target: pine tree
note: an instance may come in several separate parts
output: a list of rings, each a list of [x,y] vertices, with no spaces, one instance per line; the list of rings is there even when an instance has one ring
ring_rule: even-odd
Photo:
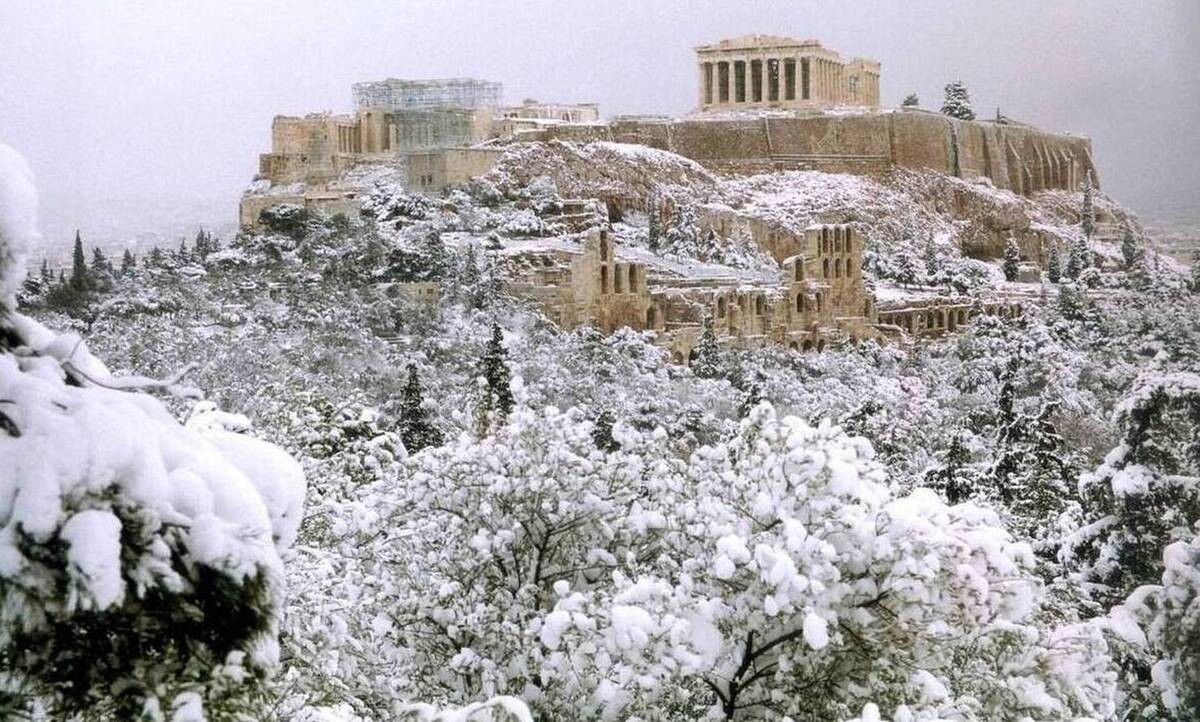
[[[700,235],[696,210],[689,205],[678,205],[672,215],[670,225],[665,234],[661,248],[668,252],[685,256],[694,257],[698,256]]]
[[[965,431],[959,430],[951,438],[950,444],[939,456],[940,465],[930,469],[924,474],[924,485],[938,492],[950,504],[957,504],[967,500],[977,492],[978,475],[970,465],[972,460],[970,451],[967,444]]]
[[[653,253],[658,253],[662,239],[662,233],[660,211],[660,203],[657,197],[652,197],[649,204],[648,219],[648,249]]]
[[[93,247],[93,252],[90,266],[90,270],[93,275],[99,275],[107,273],[111,270],[111,266],[107,258],[99,247]]]
[[[1064,318],[1077,321],[1083,317],[1086,306],[1086,299],[1082,288],[1075,283],[1068,282],[1060,284],[1057,302],[1058,313]]]
[[[919,107],[919,99],[917,93],[911,93],[905,97],[901,104],[901,107]]]
[[[1088,259],[1089,253],[1087,239],[1081,236],[1074,240],[1071,246],[1064,272],[1064,276],[1069,279],[1074,280],[1078,279],[1080,275],[1088,266]]]
[[[1193,254],[1193,262],[1191,268],[1191,289],[1193,293],[1200,293],[1200,251],[1195,251]]]
[[[1006,244],[1004,252],[1003,271],[1006,280],[1010,282],[1017,280],[1019,273],[1020,253],[1019,248],[1014,238],[1010,238]]]
[[[40,274],[42,281],[48,283],[53,280],[53,275],[48,264],[48,260],[44,258],[40,270]]]
[[[424,407],[422,393],[417,369],[414,364],[409,364],[407,381],[402,392],[399,426],[399,433],[406,450],[410,453],[415,453],[427,447],[438,446],[443,443],[443,435],[430,420],[428,412]]]
[[[176,254],[177,260],[179,265],[188,265],[191,261],[191,255],[186,245],[186,239],[181,239],[179,248]]]
[[[136,269],[136,260],[130,249],[126,248],[123,253],[120,271],[121,275],[132,275]]]
[[[1093,236],[1095,232],[1095,214],[1090,176],[1086,174],[1082,188],[1081,226],[1085,239],[1090,240]]]
[[[483,412],[489,416],[493,414],[502,422],[507,417],[515,403],[511,388],[511,377],[507,362],[507,353],[503,343],[503,336],[498,324],[493,323],[491,337],[485,349],[481,362],[481,376],[485,383],[482,402]]]
[[[146,267],[157,268],[163,267],[165,260],[165,255],[161,249],[157,246],[154,246],[150,251],[143,265]]]
[[[931,238],[926,244],[924,251],[925,274],[929,283],[936,283],[936,279],[939,278],[942,267],[941,259],[938,255],[936,245]]]
[[[692,354],[690,366],[696,377],[703,378],[718,378],[724,375],[720,349],[715,334],[711,315],[706,314],[703,320],[703,329],[699,340]]]
[[[202,228],[197,234],[193,244],[193,254],[195,259],[201,263],[205,260],[210,251],[208,245],[208,236]]]
[[[1130,227],[1125,225],[1123,232],[1121,247],[1121,251],[1126,271],[1132,268],[1139,254],[1139,250]]]
[[[1062,277],[1062,270],[1060,256],[1057,243],[1050,246],[1046,266],[1047,277],[1051,283],[1059,283]]]
[[[73,290],[78,293],[82,293],[88,291],[92,285],[89,276],[80,233],[77,229],[76,237],[74,243],[72,269],[70,280],[70,285]]]
[[[620,446],[613,436],[613,428],[616,420],[610,410],[604,409],[595,417],[592,434],[593,442],[599,450],[609,453],[619,450]]]
[[[954,81],[945,86],[945,95],[941,112],[948,116],[962,120],[975,120],[975,115],[971,107],[967,89],[962,81]]]

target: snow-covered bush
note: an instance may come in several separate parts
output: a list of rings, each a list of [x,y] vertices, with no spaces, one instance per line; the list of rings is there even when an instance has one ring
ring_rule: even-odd
[[[298,464],[280,450],[250,437],[217,429],[200,432],[183,428],[146,389],[183,392],[177,385],[133,377],[113,377],[76,334],[57,334],[12,310],[8,291],[0,315],[0,662],[1,705],[7,719],[34,709],[59,720],[83,713],[98,719],[189,720],[220,719],[244,713],[257,691],[254,681],[278,666],[277,632],[283,605],[283,570],[280,554],[297,535],[306,484]],[[38,239],[34,227],[36,196],[27,171],[8,148],[0,146],[0,278],[6,291],[22,269],[21,252]]]

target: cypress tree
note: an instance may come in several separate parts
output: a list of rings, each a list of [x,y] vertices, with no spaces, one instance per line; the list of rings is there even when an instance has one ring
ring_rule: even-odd
[[[1081,226],[1084,236],[1087,240],[1091,239],[1095,232],[1095,214],[1090,175],[1085,177],[1082,189]]]
[[[662,233],[659,201],[657,197],[653,197],[650,202],[648,216],[648,249],[653,253],[658,253],[662,238]]]
[[[157,245],[150,250],[147,258],[144,263],[144,267],[163,267],[165,259],[162,251]]]
[[[1124,228],[1121,246],[1121,251],[1126,271],[1132,268],[1139,254],[1139,250],[1130,227],[1127,224]]]
[[[90,289],[90,281],[80,233],[77,231],[74,243],[73,254],[72,271],[70,279],[70,285],[73,290],[80,293],[85,292]]]
[[[108,272],[111,268],[109,262],[99,247],[93,247],[93,251],[90,270],[94,276],[98,276]]]
[[[1086,237],[1080,236],[1072,243],[1064,272],[1065,277],[1072,280],[1078,279],[1083,270],[1087,268],[1088,264],[1088,243]]]
[[[690,365],[693,372],[698,378],[720,378],[723,374],[720,349],[716,339],[711,315],[706,314],[703,320],[703,329],[698,343],[694,350]]]
[[[46,282],[53,280],[53,275],[49,268],[48,264],[48,260],[44,258],[42,264],[41,263],[40,275],[43,281]]]
[[[417,369],[414,364],[409,364],[407,381],[403,389],[401,398],[400,435],[406,449],[409,453],[415,453],[427,447],[438,446],[443,442],[443,435],[430,420],[428,412],[424,407],[422,393]]]
[[[1060,256],[1057,244],[1050,246],[1046,267],[1047,276],[1051,283],[1059,283],[1062,277],[1062,272]]]
[[[121,270],[121,275],[132,275],[136,268],[136,261],[131,251],[127,247],[122,255]]]
[[[1020,251],[1014,238],[1010,238],[1007,243],[1004,251],[1003,272],[1006,280],[1011,282],[1017,280],[1019,272]]]
[[[507,353],[504,347],[502,333],[498,324],[492,323],[492,334],[483,354],[481,366],[481,375],[486,383],[485,397],[484,402],[488,411],[494,411],[501,420],[507,417],[514,404],[511,386],[511,377],[507,362]]]

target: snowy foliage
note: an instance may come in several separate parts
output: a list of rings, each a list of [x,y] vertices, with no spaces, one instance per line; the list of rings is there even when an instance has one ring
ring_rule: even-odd
[[[188,395],[189,390],[175,383],[112,374],[75,333],[58,334],[10,309],[0,316],[0,604],[0,659],[4,660],[2,704],[7,717],[38,710],[57,719],[84,713],[110,719],[196,720],[246,709],[259,692],[257,681],[279,665],[278,631],[283,607],[284,573],[281,555],[295,537],[301,520],[306,478],[297,463],[281,450],[251,437],[224,430],[213,413],[203,431],[183,428],[148,390]],[[10,279],[22,269],[16,253],[37,237],[32,227],[34,195],[27,171],[4,150],[0,189],[0,277]]]

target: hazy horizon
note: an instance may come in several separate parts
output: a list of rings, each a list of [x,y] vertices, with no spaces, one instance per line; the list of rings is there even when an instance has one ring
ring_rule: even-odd
[[[469,76],[501,81],[509,104],[526,98],[599,103],[604,117],[625,113],[685,114],[695,107],[696,75],[692,47],[721,38],[755,32],[816,38],[843,55],[872,57],[882,61],[882,104],[895,107],[909,92],[918,92],[923,107],[937,109],[945,82],[962,78],[981,117],[1002,113],[1049,130],[1090,135],[1104,190],[1145,217],[1199,216],[1200,166],[1200,128],[1192,121],[1200,112],[1200,3],[1185,0],[1137,5],[1111,0],[1088,3],[1046,2],[968,3],[939,0],[914,7],[886,2],[641,3],[619,0],[600,5],[543,1],[501,5],[465,0],[441,2],[261,2],[245,7],[228,3],[66,2],[50,6],[22,0],[0,5],[0,139],[27,156],[41,188],[43,226],[50,241],[61,246],[77,226],[93,241],[123,243],[147,229],[162,235],[235,222],[238,197],[257,169],[257,154],[268,151],[273,115],[350,110],[351,82],[392,76],[414,78]]]

